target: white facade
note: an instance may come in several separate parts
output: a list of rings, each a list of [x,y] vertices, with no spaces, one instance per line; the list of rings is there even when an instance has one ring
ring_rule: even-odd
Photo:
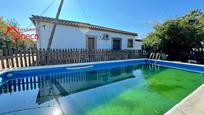
[[[57,25],[53,39],[52,43],[51,48],[87,48],[87,36],[94,36],[96,39],[96,49],[112,49],[112,39],[115,38],[121,38],[122,42],[121,45],[121,49],[141,49],[142,42],[140,41],[136,41],[135,38],[136,36],[124,34],[115,33],[106,31],[94,30],[93,29],[77,27],[64,25]],[[47,48],[48,42],[52,29],[53,24],[44,22],[38,22],[37,24],[36,22],[37,33],[39,36],[38,44],[38,48]],[[128,48],[128,39],[133,39],[133,48]],[[108,36],[109,40],[104,40],[104,34],[108,34]]]

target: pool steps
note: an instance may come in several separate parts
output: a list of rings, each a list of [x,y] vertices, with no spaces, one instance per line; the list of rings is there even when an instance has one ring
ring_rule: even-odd
[[[151,59],[160,60],[161,58],[161,53],[151,53],[149,57],[149,59]]]

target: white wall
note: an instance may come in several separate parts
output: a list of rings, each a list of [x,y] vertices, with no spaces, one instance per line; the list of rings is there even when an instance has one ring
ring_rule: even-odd
[[[115,33],[102,31],[95,30],[91,30],[87,28],[81,28],[69,26],[59,25],[57,25],[56,29],[52,43],[51,48],[86,48],[86,35],[92,35],[97,36],[97,49],[112,49],[112,38],[122,38],[122,49],[141,49],[141,43],[138,42],[134,40],[134,47],[132,48],[127,48],[127,43],[128,39],[135,39],[135,36],[128,35]],[[52,27],[52,25],[48,23],[41,22],[36,24],[37,30],[38,28],[37,34],[39,34],[38,48],[47,48],[48,43],[48,39],[49,39]],[[110,40],[102,40],[104,34],[109,34],[109,36]]]
[[[142,48],[142,42],[143,44],[142,40],[140,43],[140,41],[136,41],[135,44],[135,49],[141,50]]]

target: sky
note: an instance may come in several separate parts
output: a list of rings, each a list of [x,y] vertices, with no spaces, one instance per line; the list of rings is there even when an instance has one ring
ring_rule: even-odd
[[[194,9],[199,9],[204,12],[204,0],[64,0],[64,4],[60,15],[60,19],[70,20],[75,21],[86,22],[92,24],[109,27],[122,30],[138,33],[140,38],[144,38],[147,34],[153,30],[153,24],[159,22],[161,23],[168,19],[170,19],[187,14],[189,12]],[[54,0],[0,0],[0,15],[4,20],[9,19],[14,19],[20,24],[20,28],[24,28],[28,27],[33,28],[34,26],[30,20],[31,15],[37,15],[51,17],[55,17],[58,8],[61,0],[55,0],[49,9],[42,15],[42,13],[50,4]]]

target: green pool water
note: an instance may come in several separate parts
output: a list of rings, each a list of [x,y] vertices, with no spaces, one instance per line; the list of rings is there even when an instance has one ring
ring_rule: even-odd
[[[134,65],[132,66],[121,66],[112,68],[108,67],[102,69],[61,73],[47,74],[35,76],[26,76],[26,78],[17,78],[9,81],[1,86],[0,87],[0,114],[11,115],[77,115],[162,115],[191,93],[202,84],[204,83],[204,74],[157,66],[149,65]]]
[[[148,65],[150,66],[144,66],[142,67],[140,75],[139,75],[135,77],[140,77],[144,80],[142,80],[137,84],[116,96],[116,97],[112,99],[106,103],[98,106],[87,112],[87,115],[161,115],[168,111],[171,108],[203,83],[204,83],[204,78],[203,74],[195,73],[176,69],[159,67],[159,68]]]

